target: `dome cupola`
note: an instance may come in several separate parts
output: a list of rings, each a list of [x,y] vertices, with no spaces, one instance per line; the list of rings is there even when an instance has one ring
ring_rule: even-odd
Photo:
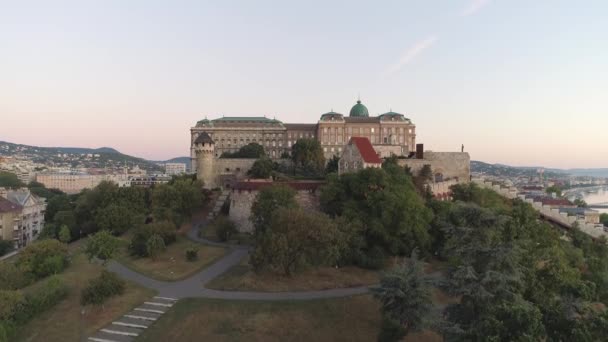
[[[349,116],[352,117],[369,117],[368,109],[362,104],[360,100],[358,100],[356,104],[351,108]]]

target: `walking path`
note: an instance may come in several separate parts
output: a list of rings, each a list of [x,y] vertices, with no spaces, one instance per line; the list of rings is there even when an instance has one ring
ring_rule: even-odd
[[[198,233],[207,221],[193,223],[193,228],[188,232],[188,238],[199,243],[215,246],[227,247],[231,250],[222,258],[210,266],[186,279],[174,282],[168,282],[156,280],[134,271],[115,261],[111,261],[107,267],[110,271],[117,273],[120,277],[134,282],[140,285],[157,291],[159,295],[146,302],[100,330],[87,339],[94,342],[129,342],[136,338],[141,332],[152,324],[178,300],[190,297],[236,300],[251,300],[270,301],[293,300],[306,300],[336,298],[366,293],[370,290],[367,286],[313,291],[267,292],[239,291],[225,291],[208,289],[203,286],[238,263],[251,251],[249,246],[238,246],[210,241],[199,237]]]

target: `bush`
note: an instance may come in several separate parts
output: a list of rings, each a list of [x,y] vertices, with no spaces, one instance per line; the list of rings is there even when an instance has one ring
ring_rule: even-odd
[[[190,247],[186,249],[186,260],[192,262],[198,259],[198,248],[196,247]]]
[[[158,234],[153,234],[148,240],[146,243],[146,248],[148,256],[152,257],[154,259],[163,251],[167,248],[162,237]]]
[[[13,338],[16,333],[16,327],[14,323],[7,321],[0,321],[0,342],[8,342],[14,340],[14,338]]]
[[[220,216],[214,221],[215,231],[216,235],[219,240],[223,242],[228,241],[232,236],[238,232],[234,223],[224,216]]]
[[[125,289],[126,283],[115,274],[106,270],[103,270],[100,276],[89,281],[89,283],[83,290],[81,294],[81,305],[90,305],[88,304],[98,305],[102,304],[110,297],[123,294]]]
[[[58,276],[52,276],[43,282],[42,284],[27,292],[25,297],[26,301],[26,307],[23,313],[23,317],[19,317],[20,322],[24,322],[29,320],[43,312],[51,308],[66,297],[68,293],[68,288],[63,279]]]
[[[31,281],[31,277],[26,276],[23,272],[12,263],[4,262],[6,263],[0,263],[0,290],[14,290],[22,288],[28,285]]]
[[[87,254],[89,261],[93,260],[95,258],[101,259],[104,265],[111,258],[119,247],[120,243],[118,239],[113,236],[110,232],[106,230],[102,230],[91,237],[87,239],[85,249],[85,254]]]
[[[401,341],[406,334],[404,327],[394,320],[386,317],[384,317],[382,321],[381,330],[378,337],[378,342],[392,342]]]
[[[152,235],[157,234],[161,236],[166,246],[167,246],[176,241],[176,228],[173,223],[165,221],[146,225],[142,225],[138,227],[133,231],[133,235],[129,247],[130,254],[142,257],[146,257],[149,256],[146,244]]]
[[[67,246],[56,240],[50,239],[36,242],[26,247],[20,254],[16,264],[19,269],[26,274],[32,275],[36,280],[50,275],[59,273],[64,270],[68,263],[68,253]]]
[[[10,290],[0,290],[0,303],[3,305],[0,305],[0,322],[10,321],[14,322],[19,313],[24,311],[26,304],[25,299],[23,295],[20,291]]]
[[[13,248],[13,242],[5,240],[0,239],[0,256],[2,256],[6,254],[12,250]]]

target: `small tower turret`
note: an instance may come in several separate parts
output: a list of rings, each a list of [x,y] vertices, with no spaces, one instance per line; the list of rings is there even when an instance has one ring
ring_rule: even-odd
[[[216,180],[214,176],[214,164],[215,156],[214,143],[210,136],[206,132],[202,132],[196,139],[194,143],[197,165],[197,179],[201,180],[204,184],[204,188],[209,189],[217,187]]]

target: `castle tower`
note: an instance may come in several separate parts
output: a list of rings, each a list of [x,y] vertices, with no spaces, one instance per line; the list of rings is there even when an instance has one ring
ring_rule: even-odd
[[[214,176],[214,172],[215,146],[213,141],[209,135],[205,132],[202,132],[196,139],[194,143],[197,167],[197,179],[201,180],[204,184],[204,188],[209,189],[217,187],[216,180]]]

